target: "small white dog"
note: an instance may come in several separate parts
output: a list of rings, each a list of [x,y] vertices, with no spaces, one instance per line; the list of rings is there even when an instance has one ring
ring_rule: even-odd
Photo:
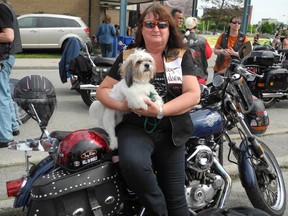
[[[149,98],[160,106],[164,105],[163,104],[162,98],[159,96],[154,87],[149,81],[155,76],[155,62],[153,58],[149,53],[144,50],[140,49],[136,49],[134,53],[132,53],[120,67],[120,73],[122,77],[121,81],[115,85],[114,85],[109,94],[110,97],[117,101],[121,101],[126,100],[129,108],[134,109],[142,109],[147,110],[147,105],[144,101],[145,98]],[[118,147],[118,143],[117,138],[115,132],[115,126],[122,121],[124,113],[120,111],[115,110],[105,107],[102,103],[98,101],[94,101],[91,105],[89,109],[89,114],[92,118],[96,118],[96,126],[102,128],[106,130],[110,138],[110,149],[115,149]]]

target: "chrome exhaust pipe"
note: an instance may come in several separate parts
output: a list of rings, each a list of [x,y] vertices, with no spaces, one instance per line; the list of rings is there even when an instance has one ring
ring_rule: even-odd
[[[288,94],[287,93],[277,92],[275,93],[262,93],[263,98],[279,98],[285,96],[287,96]]]
[[[96,91],[99,86],[100,85],[86,84],[81,84],[80,87],[81,90],[89,90],[94,91],[92,90]]]

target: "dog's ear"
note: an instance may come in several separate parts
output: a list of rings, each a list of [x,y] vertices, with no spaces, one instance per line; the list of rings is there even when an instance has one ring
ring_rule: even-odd
[[[122,69],[122,73],[123,77],[125,80],[127,86],[130,87],[132,86],[133,82],[133,73],[134,69],[133,66],[132,59],[128,58],[124,64],[121,66],[123,66]]]

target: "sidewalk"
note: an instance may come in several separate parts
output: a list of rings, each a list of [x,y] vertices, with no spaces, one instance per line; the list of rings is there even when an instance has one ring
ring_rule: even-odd
[[[15,63],[13,69],[58,69],[58,64],[60,60],[60,58],[51,58],[53,59],[45,58],[46,59],[30,58],[27,59],[23,58],[16,58]]]

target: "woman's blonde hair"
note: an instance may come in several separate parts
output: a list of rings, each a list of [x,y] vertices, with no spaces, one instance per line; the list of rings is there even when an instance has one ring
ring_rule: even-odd
[[[103,21],[103,22],[107,23],[111,23],[111,16],[109,15],[105,15]]]

